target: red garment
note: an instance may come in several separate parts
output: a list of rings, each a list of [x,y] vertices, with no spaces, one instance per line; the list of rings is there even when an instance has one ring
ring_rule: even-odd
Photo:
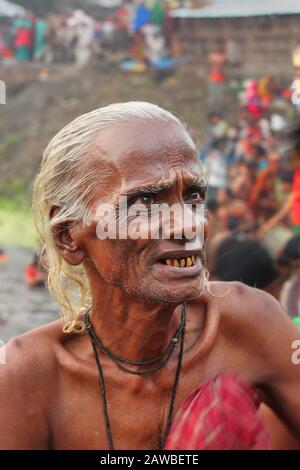
[[[263,450],[270,449],[269,438],[265,428],[257,412],[260,403],[259,392],[249,384],[244,382],[234,375],[227,373],[216,377],[195,390],[187,397],[176,415],[166,442],[164,450]]]
[[[300,169],[299,169],[295,171],[293,182],[293,190],[292,192],[295,196],[292,203],[291,210],[291,217],[293,225],[300,225]]]
[[[36,280],[38,276],[39,272],[37,267],[30,265],[25,269],[25,278],[30,281],[32,280]]]
[[[223,73],[219,70],[213,70],[209,75],[209,79],[210,81],[215,82],[224,83],[225,79],[225,77]]]
[[[33,40],[33,34],[31,29],[24,27],[20,27],[17,33],[15,40],[15,46],[16,48],[21,47],[31,47]]]

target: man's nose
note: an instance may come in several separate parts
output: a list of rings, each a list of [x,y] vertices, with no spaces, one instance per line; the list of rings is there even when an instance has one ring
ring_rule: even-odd
[[[199,237],[203,246],[205,242],[207,237],[207,221],[205,217],[204,209],[195,210],[195,209],[184,206],[184,210],[174,212],[171,217],[170,224],[170,239],[182,240],[186,241],[190,241],[194,240]]]

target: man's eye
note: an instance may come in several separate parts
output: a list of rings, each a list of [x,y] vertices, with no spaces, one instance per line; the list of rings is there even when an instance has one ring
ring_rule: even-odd
[[[151,206],[149,205],[154,204],[158,202],[151,196],[143,195],[145,196],[140,196],[139,198],[135,199],[134,204],[141,204],[147,206]]]
[[[201,191],[193,191],[189,193],[188,193],[185,198],[186,200],[194,202],[202,202],[204,199],[203,195]]]

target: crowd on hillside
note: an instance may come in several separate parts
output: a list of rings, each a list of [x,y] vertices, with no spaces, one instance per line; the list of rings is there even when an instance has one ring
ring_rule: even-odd
[[[38,18],[32,11],[0,25],[0,59],[5,62],[18,61],[42,61],[46,63],[63,63],[74,62],[80,66],[84,66],[94,58],[100,59],[107,51],[110,55],[120,53],[136,62],[141,62],[145,61],[157,63],[167,57],[176,55],[176,41],[173,41],[174,34],[174,23],[170,12],[179,5],[177,1],[145,0],[134,0],[133,2],[122,4],[113,15],[108,15],[101,20],[94,19],[82,10],[75,10],[67,14],[55,13],[48,14],[45,18]]]
[[[279,87],[270,77],[264,77],[260,80],[247,80],[239,92],[240,110],[233,123],[225,119],[220,113],[214,112],[210,114],[205,145],[200,149],[200,155],[209,184],[207,207],[211,227],[208,248],[208,265],[212,278],[226,281],[238,280],[255,287],[266,290],[279,299],[292,317],[300,317],[300,127],[298,111],[291,103],[291,90]]]

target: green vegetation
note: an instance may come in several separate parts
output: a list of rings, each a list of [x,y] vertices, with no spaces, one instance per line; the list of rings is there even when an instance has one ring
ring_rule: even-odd
[[[6,136],[0,143],[0,161],[10,157],[11,154],[18,151],[21,147],[21,143],[17,136],[11,133]]]
[[[32,221],[32,217],[30,208],[28,204],[23,205],[16,199],[9,199],[2,197],[0,200],[0,246],[12,247],[16,246],[21,247],[36,247],[38,238]]]

